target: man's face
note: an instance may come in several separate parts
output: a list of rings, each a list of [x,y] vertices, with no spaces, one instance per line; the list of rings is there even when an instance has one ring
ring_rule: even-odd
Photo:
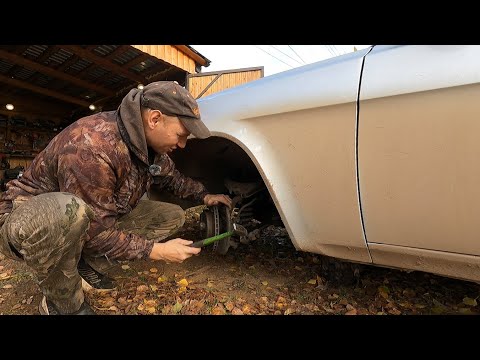
[[[178,147],[182,148],[186,147],[187,137],[191,134],[182,124],[178,117],[174,116],[168,116],[157,112],[149,114],[152,117],[150,121],[150,126],[146,134],[147,145],[149,145],[157,154],[165,154],[172,151]]]

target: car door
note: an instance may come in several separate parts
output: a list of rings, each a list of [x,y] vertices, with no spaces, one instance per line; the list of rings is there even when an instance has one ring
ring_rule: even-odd
[[[359,100],[358,155],[358,169],[361,206],[366,238],[375,263],[375,253],[372,249],[392,251],[401,248],[414,252],[431,250],[455,254],[480,255],[480,50],[480,46],[460,45],[418,45],[414,46],[375,46],[365,59]]]

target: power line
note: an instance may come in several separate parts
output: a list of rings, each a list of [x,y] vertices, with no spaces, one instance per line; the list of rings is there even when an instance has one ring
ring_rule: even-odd
[[[293,66],[291,66],[291,65],[276,57],[260,47],[256,45],[253,45],[262,51],[266,53],[277,60],[285,64],[291,68],[293,68]]]
[[[334,49],[335,49],[339,56],[343,54],[343,51],[340,51],[337,47],[336,45],[332,45]]]
[[[299,61],[290,56],[274,46],[275,45],[271,45],[269,46],[283,54],[284,55],[288,57],[296,62],[300,65],[302,65]]]
[[[333,51],[329,46],[330,45],[323,45],[329,52],[332,56],[336,56]]]
[[[288,46],[296,55],[305,65],[306,63],[293,48],[289,45]]]

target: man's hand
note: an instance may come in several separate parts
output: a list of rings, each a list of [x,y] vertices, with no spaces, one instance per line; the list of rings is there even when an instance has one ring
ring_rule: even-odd
[[[219,205],[217,204],[221,203],[225,205],[231,209],[232,203],[232,201],[230,197],[226,195],[220,194],[209,194],[204,197],[204,204],[208,206]]]
[[[155,243],[149,256],[152,260],[163,260],[168,263],[171,262],[182,263],[186,259],[190,257],[199,253],[202,249],[188,246],[194,242],[190,240],[185,240],[180,238],[176,238],[163,243]]]

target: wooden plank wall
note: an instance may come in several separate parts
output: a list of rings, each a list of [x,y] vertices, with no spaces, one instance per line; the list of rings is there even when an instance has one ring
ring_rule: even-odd
[[[204,97],[217,92],[256,80],[263,77],[264,71],[264,67],[257,67],[259,68],[254,68],[231,70],[194,74],[187,75],[187,88],[194,97],[194,98],[198,98],[198,96],[216,77],[219,73],[224,72],[210,87],[201,97]]]
[[[175,47],[171,45],[131,45],[141,51],[156,57],[190,73],[195,73],[195,61],[191,58]]]

